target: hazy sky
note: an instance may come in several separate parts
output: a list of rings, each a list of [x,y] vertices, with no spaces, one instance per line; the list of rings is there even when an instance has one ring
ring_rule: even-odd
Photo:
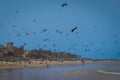
[[[0,0],[0,44],[4,44],[8,42],[14,42],[14,46],[19,46],[24,44],[26,50],[43,48],[44,49],[56,51],[63,51],[70,52],[81,55],[85,57],[96,58],[105,58],[120,59],[120,0]],[[73,32],[71,32],[71,29],[75,28],[76,27],[78,28]],[[60,6],[65,3],[67,3],[67,6],[62,7]]]

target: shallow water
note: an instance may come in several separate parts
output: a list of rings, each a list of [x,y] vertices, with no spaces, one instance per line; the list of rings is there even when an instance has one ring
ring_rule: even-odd
[[[104,68],[109,66],[110,68],[110,66],[113,67],[120,66],[120,63],[116,63],[115,61],[115,63],[99,62],[95,62],[93,63],[87,63],[84,65],[79,64],[81,63],[76,64],[66,65],[50,65],[50,67],[31,67],[15,68],[0,68],[0,80],[94,80],[98,79],[96,80],[101,80],[101,79],[88,76],[89,77],[75,76],[69,75],[65,75],[64,72],[65,72],[73,70],[78,70],[89,69],[100,68],[104,67]],[[114,80],[112,79],[107,79],[110,80]],[[107,80],[106,78],[105,80]]]

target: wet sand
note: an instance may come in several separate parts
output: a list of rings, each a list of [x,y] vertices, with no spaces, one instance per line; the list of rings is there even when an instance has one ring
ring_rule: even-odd
[[[86,64],[82,65],[83,64],[79,61],[66,61],[64,62],[51,62],[51,64],[48,62],[50,65],[51,66],[47,67],[46,66],[46,62],[44,62],[44,64],[45,66],[42,66],[43,64],[38,64],[40,65],[36,66],[36,63],[32,63],[27,66],[27,63],[26,66],[28,67],[8,67],[4,68],[6,67],[1,67],[0,70],[0,80],[120,80],[120,75],[107,74],[98,72],[97,70],[103,70],[108,72],[111,71],[116,71],[116,68],[118,72],[120,67],[120,62],[102,62],[104,61],[100,62],[100,61],[95,62],[89,61],[84,63]],[[19,62],[18,65],[20,65]]]
[[[109,65],[103,66],[99,68],[95,68],[91,69],[92,68],[88,69],[76,70],[70,71],[63,73],[66,75],[77,76],[88,77],[91,78],[89,77],[105,80],[103,79],[107,80],[105,79],[112,80],[120,80],[120,62],[115,63],[117,62],[109,62]]]
[[[120,80],[120,75],[114,75],[110,74],[112,75],[108,74],[104,74],[96,72],[98,69],[88,69],[84,70],[78,70],[66,72],[64,74],[68,75],[77,76],[91,77],[102,78],[114,78],[112,79],[119,78]]]

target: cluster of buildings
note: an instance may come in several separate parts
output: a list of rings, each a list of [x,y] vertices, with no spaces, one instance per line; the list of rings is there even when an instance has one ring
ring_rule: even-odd
[[[23,55],[24,53],[24,46],[16,47],[14,46],[13,42],[9,42],[4,45],[0,45],[0,57],[2,57],[6,56],[7,58],[7,56],[10,57],[8,56],[18,57]]]
[[[47,50],[39,49],[41,50],[35,50],[37,49],[26,51],[25,49],[24,51],[24,46],[22,46],[18,47],[14,46],[13,42],[9,42],[4,45],[0,45],[0,58],[11,58],[9,57],[16,59],[14,58],[19,58],[17,57],[21,58],[36,59],[48,60],[52,61],[50,60],[54,61],[52,60],[57,61],[72,60],[78,60],[78,56],[77,55],[65,52],[54,52]]]

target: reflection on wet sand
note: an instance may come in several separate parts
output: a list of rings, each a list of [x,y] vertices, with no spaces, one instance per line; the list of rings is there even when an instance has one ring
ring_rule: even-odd
[[[117,63],[115,64],[115,63],[112,63],[112,66],[110,66],[110,64],[105,67],[101,67],[101,68],[94,68],[94,69],[82,69],[82,70],[73,70],[73,71],[68,71],[68,72],[66,72],[64,74],[66,74],[66,75],[72,75],[73,76],[97,77],[97,78],[102,78],[105,79],[108,78],[108,79],[112,79],[113,80],[113,79],[120,79],[120,63],[118,63],[118,64]],[[109,66],[109,67],[106,67]],[[116,64],[117,64],[117,65]]]

